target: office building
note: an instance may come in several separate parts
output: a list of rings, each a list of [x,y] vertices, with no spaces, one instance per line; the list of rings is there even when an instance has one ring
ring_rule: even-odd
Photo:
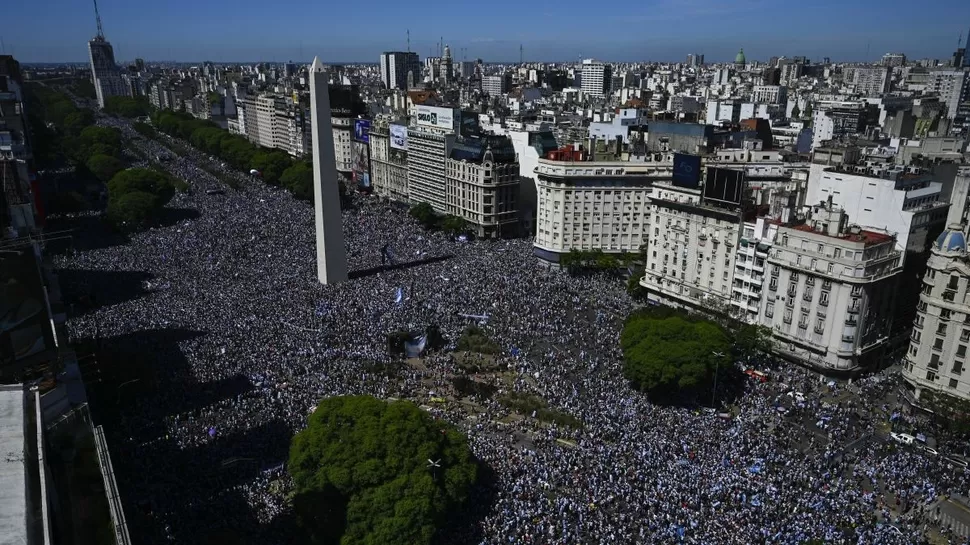
[[[964,373],[967,369],[967,354],[970,343],[970,298],[967,293],[970,286],[970,257],[967,252],[966,225],[953,224],[941,233],[933,244],[922,281],[918,307],[902,372],[904,392],[909,402],[919,405],[926,400],[926,392],[945,394],[970,401],[970,372]]]
[[[946,117],[950,119],[956,118],[959,112],[961,104],[970,99],[970,69],[959,69],[955,70],[940,70],[930,72],[927,82],[926,93],[936,93],[946,108]]]
[[[966,226],[970,224],[970,167],[960,167],[951,187],[950,200],[951,205],[948,212],[947,221],[947,225],[958,224]]]
[[[813,149],[822,146],[824,142],[841,137],[864,133],[867,128],[878,124],[879,111],[875,106],[862,101],[827,101],[817,104],[813,114],[813,138],[812,145]]]
[[[89,56],[92,74],[92,81],[94,85],[99,108],[103,108],[107,98],[114,96],[127,96],[127,92],[119,70],[116,64],[112,45],[100,34],[88,42]]]
[[[446,214],[449,212],[446,181],[447,175],[446,164],[455,141],[460,113],[458,109],[419,105],[415,107],[415,125],[408,128],[407,141],[408,197],[411,202],[427,202],[439,213]]]
[[[612,90],[612,67],[608,64],[596,61],[592,59],[586,59],[582,61],[581,89],[584,94],[596,97],[601,97],[609,95]]]
[[[421,67],[419,58],[417,53],[411,52],[383,52],[380,57],[380,63],[381,79],[387,89],[400,89],[405,90],[409,88],[408,81],[409,73],[415,82],[420,81],[421,77]]]
[[[787,104],[788,98],[788,91],[787,87],[776,85],[759,85],[754,87],[752,95],[752,101],[756,103],[767,104]]]
[[[866,96],[880,96],[888,92],[890,88],[892,69],[888,67],[857,67],[854,72],[853,87],[856,93]]]
[[[449,45],[444,45],[443,54],[439,64],[439,70],[438,79],[440,83],[445,84],[451,83],[454,79],[453,66],[453,62]]]
[[[704,54],[688,54],[687,57],[686,64],[691,67],[699,67],[704,65]]]
[[[265,95],[253,96],[245,96],[239,103],[236,122],[229,125],[230,131],[242,134],[253,143],[267,148],[280,149],[295,157],[300,157],[310,152],[310,127],[306,108],[286,97],[275,95]],[[346,156],[350,154],[348,142]],[[198,108],[205,108],[201,103]]]
[[[408,202],[407,140],[408,128],[406,124],[383,118],[373,120],[368,138],[370,149],[371,179],[375,193],[379,196],[402,202]]]
[[[502,97],[508,92],[511,85],[511,74],[505,74],[484,76],[482,79],[481,86],[482,91],[492,97]]]
[[[333,131],[330,122],[331,115],[329,77],[319,59],[315,57],[310,69],[310,99],[311,105],[314,184],[314,203],[318,281],[323,284],[332,284],[347,280],[348,275],[346,253],[342,228],[338,180],[334,154]]]
[[[487,238],[510,236],[518,234],[518,198],[520,181],[519,166],[511,139],[507,136],[477,135],[457,139],[453,144],[446,164],[447,186],[446,192],[448,213],[462,218],[475,227],[477,236]]]
[[[901,67],[906,65],[906,55],[902,53],[887,53],[882,56],[881,63],[882,65],[888,67]]]

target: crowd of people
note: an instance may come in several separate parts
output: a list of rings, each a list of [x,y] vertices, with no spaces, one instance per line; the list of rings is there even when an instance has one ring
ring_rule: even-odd
[[[148,274],[139,291],[126,299],[72,316],[68,324],[73,339],[97,339],[108,350],[127,344],[156,355],[155,388],[132,385],[139,392],[106,428],[132,532],[141,543],[192,543],[230,529],[257,543],[288,543],[285,463],[289,440],[322,397],[351,394],[411,399],[465,431],[474,454],[494,473],[494,480],[473,495],[467,527],[452,529],[448,539],[457,544],[698,544],[921,543],[930,519],[923,509],[943,494],[967,489],[967,479],[930,454],[880,441],[878,427],[889,415],[877,402],[893,387],[893,380],[878,376],[852,385],[851,401],[827,402],[847,386],[826,383],[799,367],[780,367],[767,383],[752,381],[731,414],[655,405],[622,378],[619,333],[624,318],[635,306],[620,281],[602,276],[573,277],[538,263],[528,240],[462,242],[420,228],[403,210],[371,197],[357,197],[342,217],[349,270],[378,270],[329,287],[316,282],[313,210],[284,191],[230,172],[243,186],[217,195],[198,190],[177,195],[168,206],[198,211],[198,216],[131,236],[126,244],[77,252],[57,258],[59,269],[113,275]],[[494,398],[472,404],[428,402],[448,389],[448,376],[461,372],[448,352],[470,324],[478,324],[505,353],[496,359],[511,383],[495,375],[479,377],[506,393],[512,390],[539,396],[554,408],[580,419],[582,427],[545,424],[528,414],[515,418]],[[436,324],[450,345],[416,367],[388,354],[386,336],[391,331],[419,331]],[[210,158],[189,152],[164,164],[199,190],[220,182],[197,164]],[[379,270],[386,247],[403,266]],[[148,139],[137,144],[150,153],[168,150]]]

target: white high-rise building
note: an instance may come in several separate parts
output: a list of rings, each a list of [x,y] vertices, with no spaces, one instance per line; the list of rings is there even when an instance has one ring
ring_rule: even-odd
[[[386,52],[381,54],[380,59],[380,63],[381,77],[382,81],[388,89],[408,89],[408,75],[413,73],[413,81],[420,81],[421,77],[421,67],[418,54],[413,52]]]
[[[930,72],[926,89],[927,93],[935,93],[939,95],[941,102],[945,104],[947,110],[946,114],[949,119],[956,118],[960,104],[970,99],[970,69],[965,68],[954,70],[943,70]]]
[[[331,122],[331,113],[328,75],[319,59],[315,57],[310,69],[309,76],[310,80],[313,160],[314,176],[314,193],[318,281],[324,284],[332,284],[347,280],[348,276],[346,254],[343,237],[338,183]]]
[[[104,108],[106,98],[114,96],[127,96],[128,92],[115,61],[112,45],[100,34],[88,42],[89,50],[89,57],[92,73],[92,80],[95,90],[99,107]]]
[[[608,64],[596,61],[592,59],[584,59],[582,65],[581,88],[584,94],[601,97],[611,94],[612,89],[612,67]]]
[[[892,69],[888,67],[857,67],[854,72],[854,78],[853,85],[855,92],[865,96],[879,96],[889,91],[890,87]]]

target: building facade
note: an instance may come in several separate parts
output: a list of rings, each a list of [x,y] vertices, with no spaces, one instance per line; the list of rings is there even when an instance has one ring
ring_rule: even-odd
[[[518,198],[520,181],[519,166],[511,139],[505,136],[483,135],[475,138],[463,138],[455,141],[446,164],[447,182],[446,192],[448,213],[460,217],[475,226],[479,237],[492,238],[518,234]]]
[[[848,223],[848,215],[830,202],[813,205],[807,223],[780,226],[767,261],[768,282],[760,323],[771,328],[776,344],[776,353],[826,371],[849,373],[877,366],[887,353],[894,314],[895,296],[902,267],[901,255],[891,234],[863,229]]]
[[[592,59],[585,59],[582,63],[581,88],[584,94],[596,97],[601,97],[609,95],[612,91],[612,67],[606,63],[598,62]]]
[[[788,98],[788,87],[777,85],[759,85],[754,87],[752,94],[752,99],[755,103],[772,104],[787,104]]]
[[[922,282],[920,298],[902,373],[904,392],[911,403],[919,404],[927,391],[946,394],[970,401],[970,373],[964,373],[967,369],[967,354],[970,343],[970,261],[967,250],[965,226],[953,224],[941,233],[933,245]]]
[[[89,58],[92,74],[92,80],[95,90],[99,107],[104,108],[106,98],[114,96],[127,96],[127,91],[114,57],[112,45],[102,36],[98,36],[88,42]]]
[[[553,151],[538,159],[536,169],[536,231],[534,245],[535,255],[546,261],[557,263],[561,255],[572,250],[590,251],[597,250],[610,253],[639,252],[648,237],[649,202],[653,181],[670,177],[672,170],[669,164],[636,163],[625,161],[588,161],[583,151],[574,147]]]
[[[408,79],[410,73],[413,81],[420,81],[421,77],[421,64],[417,53],[411,52],[386,52],[381,54],[380,61],[381,79],[387,89],[399,89],[404,90],[408,89]]]
[[[371,164],[371,177],[375,193],[379,196],[402,202],[409,202],[407,152],[407,126],[403,124],[393,123],[383,119],[378,119],[372,124],[369,135],[369,140]],[[404,138],[400,138],[403,132]]]

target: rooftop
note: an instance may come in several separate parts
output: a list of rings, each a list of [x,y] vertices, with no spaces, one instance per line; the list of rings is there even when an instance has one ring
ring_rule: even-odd
[[[867,246],[882,244],[893,240],[893,236],[885,233],[861,229],[856,232],[849,231],[835,236],[814,230],[810,224],[800,224],[802,225],[791,226],[792,229],[804,232],[815,233],[821,235],[828,236],[852,242],[863,243]]]
[[[0,503],[0,545],[21,545],[27,543],[27,512],[25,455],[24,394],[22,385],[0,385]]]

